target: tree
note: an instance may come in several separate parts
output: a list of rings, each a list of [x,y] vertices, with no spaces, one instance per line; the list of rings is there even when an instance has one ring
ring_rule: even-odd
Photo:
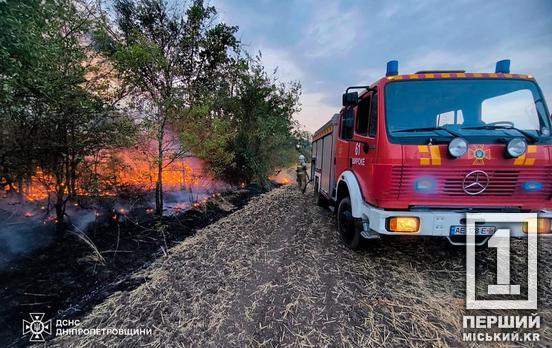
[[[225,89],[218,89],[211,97],[212,102],[201,108],[196,109],[187,120],[181,124],[181,132],[185,141],[196,155],[207,161],[212,172],[232,182],[248,182],[255,181],[263,185],[267,184],[268,177],[275,168],[289,165],[296,155],[297,137],[293,134],[297,124],[292,115],[299,110],[300,83],[296,82],[287,84],[278,82],[276,76],[265,73],[260,55],[252,59],[246,59],[244,64],[235,66],[234,74],[237,78],[232,85],[227,85]]]
[[[2,166],[6,176],[19,178],[18,189],[23,189],[22,179],[30,177],[39,173],[41,183],[54,193],[54,204],[60,232],[64,230],[66,201],[76,196],[80,166],[87,158],[101,149],[117,146],[125,142],[132,133],[132,122],[114,110],[113,105],[105,99],[105,84],[97,84],[99,75],[97,67],[90,63],[96,56],[86,44],[93,21],[93,16],[80,10],[77,3],[69,0],[57,0],[45,2],[26,0],[21,2],[11,1],[0,5],[0,14],[3,31],[0,42],[2,88],[0,112],[8,128],[13,131],[1,145]]]
[[[41,36],[47,30],[48,24],[45,18],[55,13],[54,9],[50,6],[41,6],[38,1],[26,0],[20,2],[14,1],[0,3],[0,74],[0,116],[2,120],[0,143],[0,183],[11,188],[17,187],[21,192],[24,186],[23,182],[33,174],[36,163],[32,161],[38,157],[33,145],[40,117],[39,111],[44,109],[43,105],[47,98],[44,90],[49,88],[43,84],[43,75],[37,73],[39,64],[45,61],[49,48]]]
[[[255,180],[265,184],[269,174],[275,167],[289,164],[291,154],[295,146],[292,132],[296,124],[293,118],[293,114],[299,111],[299,98],[301,91],[301,85],[297,82],[289,84],[279,83],[275,77],[267,74],[259,58],[252,60],[247,74],[243,74],[238,91],[238,108],[236,112],[236,120],[239,131],[235,140],[236,156],[236,168],[240,176],[248,181]]]
[[[230,50],[238,51],[239,41],[233,36],[238,29],[221,23],[213,24],[217,12],[213,6],[205,6],[202,0],[194,0],[185,11],[176,7],[172,8],[163,0],[116,0],[114,5],[115,13],[115,29],[108,21],[108,17],[104,17],[105,25],[97,30],[96,39],[105,54],[111,58],[125,83],[133,92],[134,98],[147,113],[142,116],[142,124],[146,130],[146,134],[152,133],[156,144],[156,153],[155,160],[157,169],[156,192],[156,215],[163,215],[163,169],[173,160],[185,152],[184,149],[170,151],[167,159],[167,130],[170,125],[183,116],[197,104],[205,91],[209,89],[217,79],[217,75],[227,64],[231,63]]]

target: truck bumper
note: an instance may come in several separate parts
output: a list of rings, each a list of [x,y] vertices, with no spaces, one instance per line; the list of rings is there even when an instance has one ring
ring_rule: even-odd
[[[363,202],[362,211],[365,232],[369,227],[370,233],[378,232],[378,234],[389,235],[428,236],[443,237],[450,237],[451,226],[465,226],[466,213],[452,210],[418,211],[389,211],[376,208]],[[418,217],[420,222],[418,232],[393,232],[388,229],[388,218],[397,217],[407,217],[410,216]],[[504,222],[496,221],[485,225],[494,226],[498,229],[509,229],[511,237],[518,238],[524,238],[528,236],[523,231],[521,222]],[[537,212],[539,218],[547,218],[552,219],[552,212],[548,211]],[[552,237],[552,232],[544,234],[539,234],[539,236],[546,237]],[[478,213],[476,210],[472,213]]]

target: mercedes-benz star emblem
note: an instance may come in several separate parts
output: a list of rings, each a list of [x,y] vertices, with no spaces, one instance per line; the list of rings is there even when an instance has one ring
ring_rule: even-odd
[[[489,184],[489,177],[487,173],[481,170],[476,170],[471,172],[466,175],[463,181],[462,187],[464,192],[469,195],[477,195],[481,193],[486,190]]]

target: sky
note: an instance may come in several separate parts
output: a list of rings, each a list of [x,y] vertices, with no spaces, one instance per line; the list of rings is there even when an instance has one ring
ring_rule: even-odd
[[[261,50],[265,67],[270,71],[276,68],[281,81],[299,80],[303,86],[302,111],[294,117],[309,131],[314,132],[340,109],[342,93],[348,85],[369,84],[384,76],[387,61],[395,59],[399,60],[399,73],[413,73],[419,70],[458,69],[470,72],[494,72],[496,60],[511,59],[511,72],[534,75],[543,91],[550,110],[552,103],[552,0],[485,0],[436,1],[422,0],[411,1],[339,0],[213,0],[209,2],[218,9],[220,20],[240,28],[238,36],[251,54]]]

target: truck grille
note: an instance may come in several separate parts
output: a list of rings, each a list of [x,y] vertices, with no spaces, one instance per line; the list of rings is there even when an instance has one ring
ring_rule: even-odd
[[[417,167],[403,167],[401,172],[393,171],[392,185],[397,186],[396,176],[401,175],[398,199],[411,199],[415,201],[423,197],[428,198],[427,194],[421,194],[415,190],[416,181],[423,177],[434,178],[436,185],[435,189],[437,194],[434,199],[440,200],[447,197],[451,199],[469,197],[463,190],[463,181],[467,174],[475,170],[483,170],[489,177],[489,184],[485,191],[477,195],[471,197],[477,200],[497,200],[509,197],[532,201],[537,200],[549,199],[552,193],[552,167],[542,167],[515,169],[506,169],[498,167],[485,167],[477,168],[433,168],[429,169]],[[541,190],[532,192],[523,190],[522,184],[531,181],[539,182],[543,184]],[[395,187],[389,191],[396,191]]]
[[[518,185],[519,171],[495,170],[497,171],[485,171],[489,176],[489,184],[485,191],[480,194],[482,196],[511,196],[515,191]],[[463,183],[464,177],[470,172],[468,171],[459,177],[451,178],[445,178],[442,190],[446,195],[455,196],[465,196],[466,194],[463,189]]]

